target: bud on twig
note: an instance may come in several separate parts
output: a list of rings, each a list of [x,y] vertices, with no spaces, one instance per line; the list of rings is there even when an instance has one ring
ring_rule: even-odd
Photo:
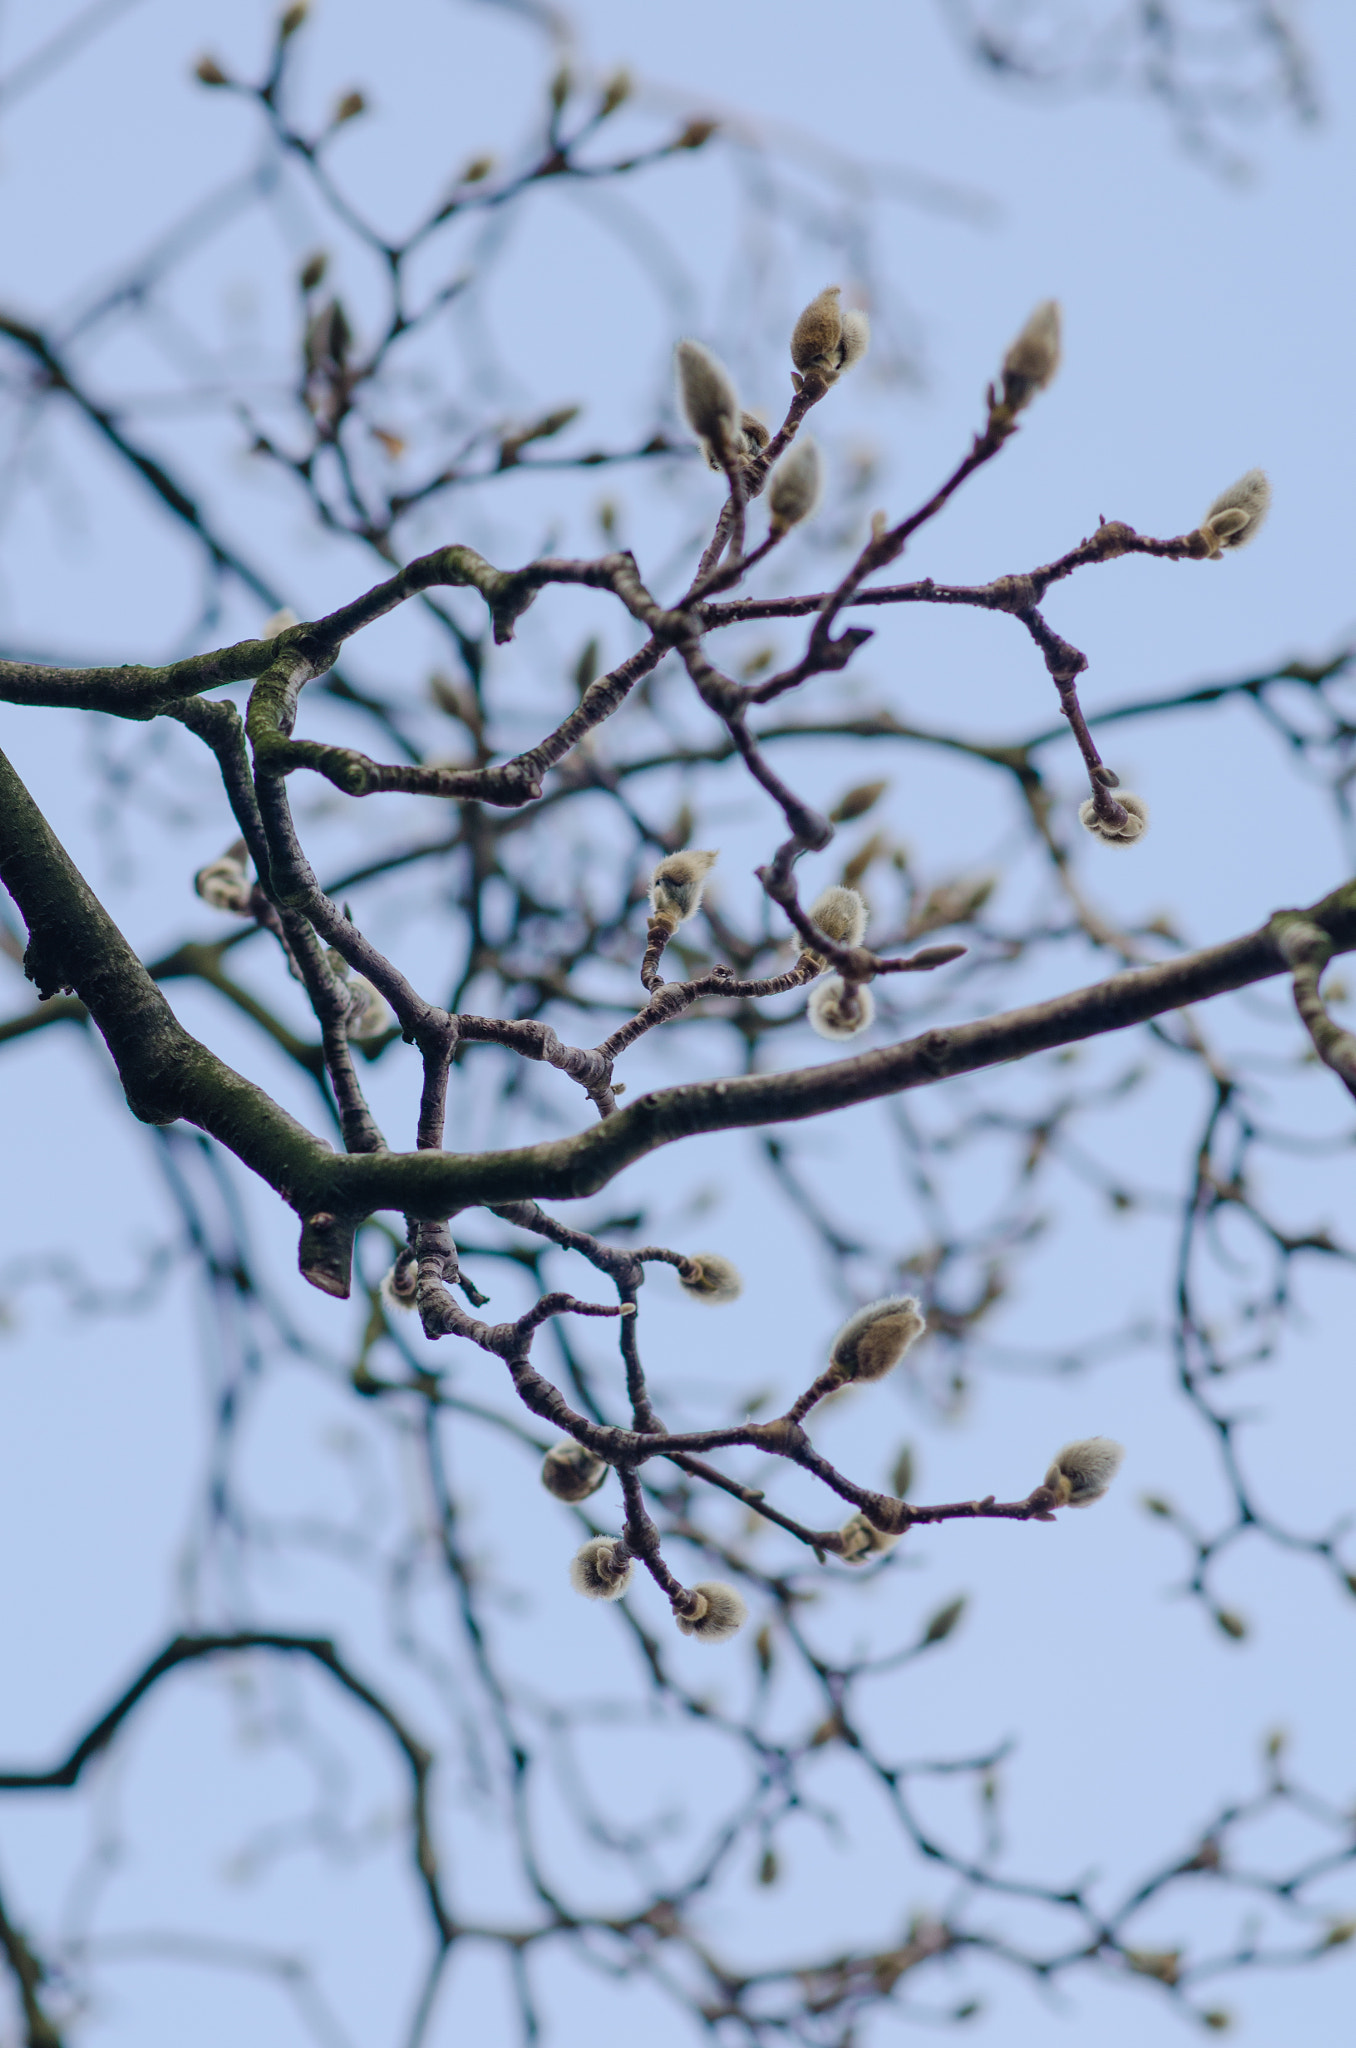
[[[211,907],[241,915],[248,914],[251,905],[252,889],[243,861],[244,841],[239,841],[220,858],[204,866],[194,877],[195,892]]]
[[[363,93],[355,89],[343,95],[337,103],[332,118],[332,126],[336,128],[345,124],[361,115],[367,108],[367,102]]]
[[[814,510],[819,498],[822,484],[822,466],[818,445],[808,434],[801,434],[773,470],[768,490],[771,532],[780,535],[805,520]]]
[[[1223,549],[1234,549],[1249,544],[1256,536],[1269,510],[1271,493],[1269,481],[1262,470],[1254,468],[1218,496],[1209,508],[1200,530],[1210,544],[1210,559],[1220,559]]]
[[[868,316],[860,309],[843,313],[839,304],[841,286],[827,288],[806,306],[797,320],[791,339],[791,356],[796,369],[805,374],[816,374],[830,384],[864,357],[869,347],[870,331]]]
[[[899,1540],[899,1536],[876,1530],[860,1511],[850,1516],[839,1531],[844,1543],[839,1554],[845,1562],[854,1565],[864,1564],[873,1556],[889,1552]]]
[[[1098,816],[1094,798],[1088,798],[1079,807],[1079,821],[1087,831],[1107,845],[1128,846],[1140,840],[1146,832],[1149,818],[1148,806],[1142,798],[1118,788],[1115,792],[1116,800],[1128,815],[1119,826]]]
[[[890,786],[888,780],[880,780],[856,786],[848,790],[828,814],[832,823],[850,822],[868,813]]]
[[[381,1297],[388,1307],[404,1312],[413,1309],[416,1303],[418,1280],[418,1264],[413,1252],[406,1248],[398,1254],[394,1263],[383,1277],[380,1287]]]
[[[669,921],[672,929],[691,918],[700,907],[707,875],[719,857],[717,851],[706,849],[688,849],[667,856],[656,867],[651,878],[650,897],[652,915]]]
[[[675,1612],[675,1619],[681,1633],[709,1642],[726,1641],[742,1628],[747,1619],[747,1608],[742,1598],[734,1588],[723,1582],[705,1582],[691,1588],[700,1603],[697,1613],[690,1615]]]
[[[688,339],[678,342],[675,354],[681,407],[688,423],[718,468],[736,459],[743,445],[743,426],[738,394],[728,371],[716,356],[697,341]]]
[[[947,1639],[959,1622],[967,1605],[965,1596],[959,1596],[935,1613],[928,1622],[920,1639],[920,1646],[929,1646]]]
[[[570,1580],[575,1590],[585,1597],[610,1601],[618,1599],[627,1589],[633,1572],[633,1559],[621,1539],[599,1536],[589,1540],[577,1551],[570,1564]]]
[[[606,1478],[609,1468],[605,1461],[573,1439],[566,1439],[546,1452],[541,1471],[541,1481],[546,1490],[562,1501],[578,1503],[596,1492]]]
[[[742,1278],[732,1262],[717,1253],[705,1252],[693,1256],[677,1269],[682,1288],[693,1298],[711,1305],[722,1305],[734,1301],[742,1292]]]
[[[351,1002],[347,1027],[347,1034],[350,1040],[361,1043],[371,1041],[384,1035],[395,1024],[395,1016],[383,996],[366,977],[355,973],[349,982]]]
[[[858,1383],[878,1380],[888,1374],[925,1331],[926,1322],[916,1298],[909,1296],[885,1298],[863,1307],[842,1326],[831,1347],[830,1360],[844,1378]]]
[[[1003,363],[1003,404],[1011,414],[1020,411],[1051,382],[1059,366],[1061,354],[1061,309],[1055,300],[1047,300],[1037,306],[1008,350]]]
[[[328,264],[328,254],[324,250],[315,252],[305,261],[298,275],[298,281],[301,289],[305,294],[316,289],[323,280]]]
[[[1069,1443],[1057,1453],[1044,1481],[1045,1486],[1057,1493],[1057,1505],[1080,1507],[1092,1504],[1107,1492],[1125,1455],[1123,1446],[1105,1436]]]
[[[280,18],[278,28],[279,40],[286,41],[297,33],[307,20],[310,11],[309,0],[296,0],[286,9]]]
[[[811,922],[831,940],[841,946],[858,946],[864,938],[868,919],[868,906],[859,891],[840,884],[829,886],[809,907],[808,915]],[[806,951],[812,959],[823,959],[807,947]]]
[[[222,87],[230,84],[230,78],[214,58],[209,55],[203,55],[196,64],[194,74],[200,83],[210,87]]]

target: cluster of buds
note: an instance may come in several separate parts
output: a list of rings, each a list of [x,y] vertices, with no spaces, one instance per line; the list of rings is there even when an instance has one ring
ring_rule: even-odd
[[[828,385],[864,358],[869,348],[870,326],[867,314],[860,310],[842,311],[840,304],[841,286],[830,286],[817,295],[800,314],[791,337],[791,354],[798,376],[794,379],[798,390],[805,377],[816,376]]]

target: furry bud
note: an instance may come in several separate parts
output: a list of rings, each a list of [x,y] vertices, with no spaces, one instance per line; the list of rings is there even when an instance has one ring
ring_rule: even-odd
[[[395,1022],[393,1012],[379,991],[364,976],[354,974],[349,983],[351,1002],[347,1030],[349,1039],[359,1042],[369,1041],[383,1035]]]
[[[194,877],[195,892],[211,907],[241,915],[249,914],[252,890],[241,856],[244,850],[242,842],[238,851],[234,849],[200,869]]]
[[[297,614],[288,606],[283,606],[268,617],[260,628],[260,639],[270,640],[296,626],[299,622]]]
[[[674,928],[694,915],[700,906],[707,875],[718,859],[718,852],[713,850],[688,849],[668,856],[656,866],[651,879],[650,904],[654,915],[671,919]]]
[[[732,1587],[722,1582],[705,1582],[691,1589],[701,1603],[695,1615],[674,1614],[681,1633],[709,1642],[726,1641],[742,1628],[747,1618],[747,1608],[739,1593]]]
[[[571,1584],[577,1592],[585,1597],[610,1601],[618,1599],[628,1588],[634,1565],[630,1554],[622,1540],[599,1535],[589,1540],[575,1554],[569,1567]]]
[[[1210,557],[1218,560],[1223,549],[1233,549],[1249,544],[1256,536],[1270,507],[1271,491],[1269,482],[1263,470],[1253,468],[1218,496],[1209,508],[1200,530],[1211,544]]]
[[[816,374],[829,383],[864,357],[869,346],[870,330],[867,315],[860,311],[842,312],[839,302],[841,287],[833,286],[827,288],[806,306],[797,320],[791,340],[791,356],[796,369],[806,374]]]
[[[842,1526],[840,1534],[843,1539],[843,1547],[839,1554],[845,1562],[855,1565],[865,1564],[870,1557],[891,1551],[899,1539],[898,1535],[878,1531],[861,1512],[855,1512]]]
[[[392,1309],[407,1311],[415,1307],[418,1281],[418,1265],[413,1253],[407,1248],[402,1250],[381,1281],[380,1292],[383,1302]]]
[[[822,480],[822,467],[819,448],[813,437],[802,434],[773,469],[768,492],[771,532],[781,535],[813,513],[820,495]]]
[[[714,354],[697,341],[688,339],[679,342],[675,352],[681,406],[687,421],[703,445],[720,458],[734,459],[742,448],[743,428],[738,394],[727,370]]]
[[[1060,307],[1056,301],[1048,300],[1037,306],[1008,350],[1003,363],[1003,402],[1010,412],[1017,413],[1051,382],[1059,366],[1061,351],[1061,324]]]
[[[739,429],[726,449],[726,460],[722,460],[716,447],[708,442],[702,442],[708,466],[715,471],[723,471],[731,458],[745,460],[760,453],[770,439],[769,431],[764,421],[750,411],[741,411],[739,418]]]
[[[846,982],[835,974],[817,985],[811,993],[807,1007],[807,1019],[815,1033],[828,1040],[841,1041],[855,1037],[868,1028],[874,1019],[874,999],[868,985]]]
[[[546,1452],[541,1471],[541,1482],[547,1491],[562,1501],[577,1503],[589,1497],[603,1484],[609,1469],[605,1461],[573,1439],[566,1439]]]
[[[309,12],[308,0],[295,0],[295,4],[289,6],[281,16],[278,26],[279,40],[287,40],[297,33],[307,20]]]
[[[857,890],[843,885],[831,885],[811,904],[808,915],[812,923],[831,940],[842,946],[855,946],[860,944],[867,928],[868,910],[865,900]]]
[[[1044,1481],[1059,1497],[1058,1504],[1080,1507],[1092,1504],[1107,1492],[1123,1460],[1125,1447],[1104,1436],[1069,1443],[1057,1453]]]
[[[1128,814],[1126,820],[1118,826],[1109,823],[1098,816],[1093,798],[1086,799],[1080,806],[1078,814],[1080,822],[1086,830],[1105,844],[1116,846],[1127,846],[1135,843],[1143,837],[1147,829],[1149,813],[1147,804],[1139,797],[1118,788],[1114,793],[1116,800]]]
[[[927,1328],[918,1300],[911,1296],[883,1298],[862,1308],[842,1326],[831,1347],[830,1360],[844,1378],[859,1382],[876,1381],[889,1373]]]
[[[734,1301],[742,1292],[742,1279],[734,1264],[719,1254],[707,1252],[690,1257],[678,1270],[680,1284],[691,1297],[711,1305],[721,1305]]]

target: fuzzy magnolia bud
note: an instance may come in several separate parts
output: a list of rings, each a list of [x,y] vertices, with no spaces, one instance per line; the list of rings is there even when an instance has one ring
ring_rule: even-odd
[[[689,339],[678,342],[675,354],[681,406],[689,425],[707,450],[718,458],[734,459],[743,446],[743,424],[737,391],[729,374],[719,359],[699,342]]]
[[[269,616],[262,625],[259,637],[264,640],[270,640],[296,626],[299,622],[297,614],[289,607],[283,606]]]
[[[864,984],[848,983],[835,974],[817,985],[811,993],[807,1007],[807,1019],[812,1029],[823,1038],[834,1041],[851,1039],[867,1029],[875,1018],[874,1000],[870,988]]]
[[[1218,560],[1223,549],[1234,549],[1250,543],[1255,537],[1267,514],[1271,499],[1270,484],[1264,472],[1256,468],[1249,471],[1214,500],[1202,523],[1201,532],[1211,544],[1210,557]]]
[[[388,1307],[402,1311],[410,1310],[415,1306],[418,1282],[418,1265],[413,1253],[407,1248],[400,1252],[392,1266],[383,1277],[380,1288],[381,1297]]]
[[[650,899],[652,914],[670,922],[672,928],[692,917],[700,907],[706,878],[719,856],[715,850],[689,849],[668,856],[657,865],[651,878]]]
[[[705,1582],[692,1588],[700,1604],[696,1613],[691,1615],[675,1613],[676,1624],[682,1633],[709,1642],[728,1640],[740,1630],[747,1619],[747,1608],[739,1593],[732,1587],[722,1582]]]
[[[771,532],[781,535],[804,520],[814,511],[820,495],[822,479],[822,465],[818,446],[811,436],[801,435],[778,463],[773,471],[768,491]]]
[[[347,1029],[349,1039],[359,1042],[370,1041],[383,1035],[396,1022],[393,1013],[380,992],[364,976],[354,974],[348,984],[351,1001]]]
[[[1107,1492],[1123,1460],[1125,1447],[1105,1436],[1069,1443],[1057,1453],[1043,1483],[1058,1495],[1057,1505],[1080,1507],[1092,1504]]]
[[[1051,382],[1059,366],[1061,353],[1061,324],[1060,307],[1056,301],[1048,300],[1037,306],[1008,350],[1003,363],[1003,402],[1010,412],[1018,412]]]
[[[235,847],[197,872],[193,880],[196,893],[213,908],[238,914],[247,914],[250,909],[252,890],[243,862],[244,844],[239,841]]]
[[[715,471],[724,471],[730,458],[745,460],[761,452],[770,439],[768,427],[757,415],[745,410],[739,414],[739,429],[726,448],[724,461],[717,447],[708,442],[702,442],[708,466]]]
[[[855,1512],[842,1526],[840,1533],[844,1543],[839,1555],[848,1563],[858,1565],[866,1563],[870,1557],[891,1551],[899,1539],[898,1535],[885,1533],[876,1529],[861,1512]]]
[[[546,1453],[541,1470],[541,1481],[546,1490],[559,1499],[571,1503],[578,1503],[597,1491],[604,1481],[609,1468],[604,1460],[573,1439],[567,1439],[556,1445]]]
[[[1107,822],[1097,814],[1094,798],[1088,798],[1080,806],[1078,815],[1080,822],[1086,830],[1105,844],[1116,846],[1127,846],[1135,843],[1143,837],[1147,829],[1149,815],[1147,803],[1136,795],[1117,789],[1114,797],[1128,815],[1120,825]]]
[[[890,1372],[926,1329],[926,1322],[916,1297],[888,1297],[863,1307],[843,1325],[834,1341],[830,1353],[831,1362],[845,1378],[858,1382],[876,1381]]]
[[[591,1599],[616,1600],[628,1589],[634,1562],[621,1539],[599,1536],[589,1540],[575,1554],[569,1567],[571,1584],[578,1593]]]
[[[867,928],[868,912],[865,900],[857,890],[843,885],[833,885],[827,889],[811,904],[808,914],[811,922],[831,940],[842,946],[855,946],[860,944]]]
[[[733,1263],[719,1254],[707,1252],[692,1256],[678,1270],[680,1284],[691,1297],[711,1305],[722,1305],[737,1299],[742,1292],[742,1278]]]
[[[841,287],[833,286],[827,288],[807,305],[797,320],[791,339],[791,356],[797,370],[805,374],[816,374],[829,383],[864,357],[869,347],[870,331],[868,316],[862,311],[842,312],[839,302]]]

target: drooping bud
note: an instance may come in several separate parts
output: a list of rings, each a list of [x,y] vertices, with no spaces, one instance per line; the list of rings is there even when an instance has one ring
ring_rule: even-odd
[[[1107,1493],[1125,1455],[1123,1446],[1105,1436],[1069,1443],[1057,1453],[1043,1483],[1058,1495],[1057,1504],[1078,1507],[1090,1505]]]
[[[732,1262],[716,1252],[704,1252],[693,1256],[677,1269],[680,1282],[685,1292],[695,1299],[711,1305],[721,1305],[734,1301],[742,1292],[742,1278]]]
[[[686,849],[665,857],[656,867],[651,878],[650,899],[652,914],[669,922],[672,929],[691,918],[700,907],[707,876],[719,857],[717,851],[706,849]]]
[[[747,1620],[747,1607],[737,1590],[722,1582],[705,1582],[692,1588],[700,1604],[695,1615],[674,1614],[680,1632],[707,1642],[726,1641],[738,1632]]]
[[[872,1556],[883,1554],[891,1550],[899,1540],[899,1535],[878,1531],[860,1511],[850,1516],[839,1531],[844,1544],[839,1554],[845,1562],[855,1565],[865,1564]]]
[[[714,456],[718,467],[735,460],[742,447],[743,426],[737,390],[725,367],[713,353],[696,340],[679,341],[675,353],[680,401],[684,415],[709,456]]]
[[[570,1565],[570,1581],[575,1590],[585,1597],[610,1601],[618,1599],[627,1589],[633,1572],[633,1560],[622,1539],[600,1536],[588,1540],[575,1554]]]
[[[773,471],[768,490],[771,532],[780,535],[805,520],[814,510],[819,498],[822,484],[822,465],[818,444],[808,435],[802,434],[777,464]]]
[[[1048,299],[1037,306],[1007,351],[1002,368],[1004,404],[1012,414],[1020,411],[1051,382],[1059,366],[1061,354],[1061,316],[1058,302]]]
[[[1202,523],[1201,532],[1211,544],[1210,557],[1218,560],[1223,549],[1234,549],[1248,544],[1254,539],[1266,516],[1271,502],[1270,484],[1264,472],[1254,467],[1213,501]]]
[[[911,1296],[883,1298],[862,1308],[842,1326],[831,1347],[830,1360],[846,1379],[861,1382],[876,1381],[889,1373],[926,1330],[926,1322],[917,1299]]]
[[[418,1282],[418,1264],[413,1252],[407,1246],[398,1254],[394,1263],[383,1277],[380,1287],[381,1298],[389,1308],[406,1312],[415,1307]]]
[[[350,1039],[357,1042],[368,1042],[383,1035],[395,1024],[395,1017],[384,997],[366,977],[354,973],[348,985],[351,1002],[346,1033]]]
[[[562,1501],[577,1503],[589,1497],[603,1484],[609,1469],[607,1462],[573,1439],[566,1439],[546,1452],[541,1471],[541,1481],[546,1490]]]
[[[1080,822],[1086,830],[1105,844],[1116,846],[1129,846],[1140,840],[1147,830],[1149,814],[1146,801],[1135,795],[1118,788],[1115,792],[1116,801],[1125,809],[1127,816],[1123,823],[1115,825],[1098,816],[1093,798],[1086,799],[1080,806],[1078,814]]]
[[[824,1039],[839,1041],[853,1038],[868,1028],[874,1019],[874,1000],[870,988],[863,984],[845,982],[840,976],[834,975],[816,985],[807,1003],[807,1018],[813,1030]]]
[[[195,892],[211,907],[241,915],[248,914],[251,906],[252,889],[244,864],[245,845],[239,841],[218,859],[205,865],[194,877]]]

